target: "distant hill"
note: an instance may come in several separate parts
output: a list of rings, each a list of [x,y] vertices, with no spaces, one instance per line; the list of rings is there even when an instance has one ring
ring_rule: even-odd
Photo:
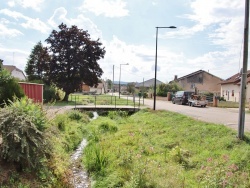
[[[120,84],[122,85],[126,85],[131,82],[128,82],[120,81]],[[119,81],[114,81],[114,84],[119,84]]]

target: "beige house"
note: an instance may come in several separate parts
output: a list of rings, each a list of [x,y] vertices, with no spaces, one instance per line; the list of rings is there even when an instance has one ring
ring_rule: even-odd
[[[184,90],[191,91],[195,91],[195,90],[199,93],[210,92],[214,93],[216,95],[220,95],[221,90],[220,85],[220,83],[224,80],[210,73],[203,70],[199,70],[197,71],[182,77],[178,78],[177,79],[177,75],[176,75],[174,80],[173,81],[177,82],[181,88],[182,87]]]
[[[15,66],[11,65],[3,65],[2,67],[8,71],[10,72],[13,77],[18,79],[21,80],[26,80],[26,76],[24,75],[23,71],[19,69]]]
[[[84,83],[82,84],[81,88],[83,93],[89,93],[100,94],[104,94],[106,92],[105,87],[105,82],[101,82],[103,83],[97,83],[99,84],[95,87],[91,87]]]
[[[225,80],[226,81],[221,82],[221,97],[223,97],[228,101],[239,102],[240,97],[240,93],[241,75],[238,73],[234,75]],[[250,70],[248,70],[247,73],[247,83],[246,98],[247,102],[250,102],[250,83]]]

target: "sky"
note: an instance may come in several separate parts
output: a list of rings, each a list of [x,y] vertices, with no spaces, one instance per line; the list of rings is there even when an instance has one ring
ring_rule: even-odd
[[[13,65],[24,71],[27,61],[32,50],[40,40],[45,47],[47,45],[45,41],[54,29],[59,31],[58,26],[63,23],[70,27],[75,24],[79,29],[87,30],[93,40],[99,39],[106,51],[105,57],[98,62],[103,71],[102,79],[118,81],[119,79],[124,82],[142,82],[155,77],[156,31],[156,27],[164,27],[175,26],[177,29],[163,28],[158,28],[157,59],[157,79],[165,83],[173,80],[175,75],[181,77],[199,70],[203,70],[223,79],[226,79],[239,72],[242,66],[245,1],[233,0],[52,0],[0,0],[0,57],[5,65]]]

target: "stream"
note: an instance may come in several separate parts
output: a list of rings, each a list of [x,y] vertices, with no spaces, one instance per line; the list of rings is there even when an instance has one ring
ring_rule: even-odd
[[[83,153],[83,151],[87,144],[87,140],[85,139],[84,138],[76,150],[71,157],[72,165],[73,180],[73,184],[75,188],[90,188],[91,186],[91,182],[90,180],[87,172],[81,164],[81,163],[80,159]],[[97,118],[98,116],[97,112],[93,112],[94,117],[90,120],[93,120]]]

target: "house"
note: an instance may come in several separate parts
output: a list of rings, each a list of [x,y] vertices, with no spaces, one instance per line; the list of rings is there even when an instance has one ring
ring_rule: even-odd
[[[153,79],[150,79],[140,83],[136,83],[135,86],[135,88],[139,89],[139,88],[143,87],[147,89],[151,88],[149,87],[154,87],[155,82],[155,78],[151,78]],[[164,83],[156,79],[156,85],[159,85]]]
[[[99,84],[95,87],[90,87],[90,92],[92,92],[98,94],[104,94],[105,92],[104,83],[97,83]]]
[[[221,82],[221,97],[223,97],[228,101],[239,102],[240,97],[240,93],[241,77],[240,73],[236,73],[238,74],[235,74],[224,81]],[[250,87],[248,87],[250,82],[250,70],[248,70],[247,73],[247,82],[246,99],[249,103],[250,101]]]
[[[87,84],[83,83],[81,87],[83,93],[87,93],[85,94],[91,93],[100,94],[104,94],[106,92],[105,83],[106,82],[101,82],[103,83],[97,83],[99,84],[95,87],[96,86],[92,87],[88,86]]]
[[[10,65],[3,65],[3,68],[10,72],[13,77],[18,79],[21,80],[26,80],[26,77],[22,70],[18,69],[16,66]]]
[[[221,88],[220,87],[220,83],[224,80],[210,73],[203,70],[199,70],[197,71],[182,77],[179,78],[178,79],[176,74],[175,77],[173,81],[177,83],[179,86],[183,88],[183,90],[193,91],[197,90],[195,91],[199,93],[209,92],[213,93],[216,95],[220,95]]]

